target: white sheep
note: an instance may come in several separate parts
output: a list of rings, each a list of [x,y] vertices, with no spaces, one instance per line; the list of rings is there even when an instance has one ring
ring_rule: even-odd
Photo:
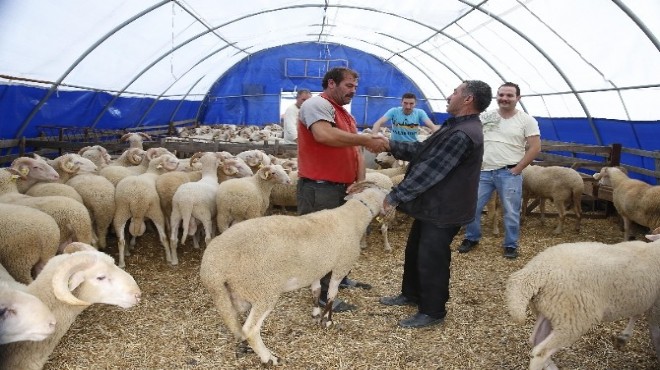
[[[94,163],[99,169],[103,168],[110,164],[112,160],[110,155],[107,151],[107,149],[99,145],[95,145],[93,146],[84,147],[79,150],[77,154],[84,158],[88,159]]]
[[[393,210],[386,215],[376,218],[380,225],[380,230],[383,237],[383,246],[386,251],[391,251],[392,249],[388,237],[388,230],[390,225],[396,221],[396,210]],[[382,188],[388,191],[392,189],[393,185],[392,181],[390,177],[378,172],[370,172],[366,174],[365,180],[368,181],[373,182]],[[366,241],[364,244],[366,245]]]
[[[96,236],[97,244],[100,249],[105,249],[108,230],[112,222],[115,212],[115,188],[107,178],[96,174],[86,173],[81,173],[68,180],[66,184],[74,188],[81,196],[84,204],[88,210],[92,221],[92,226]]]
[[[42,196],[59,195],[71,198],[82,204],[83,202],[81,196],[71,187],[61,182],[61,177],[54,167],[45,160],[36,154],[35,158],[23,157],[19,157],[12,162],[11,167],[15,169],[24,176],[17,179],[17,188],[20,193],[35,196]]]
[[[124,166],[122,167],[136,166],[140,164],[146,155],[146,151],[140,148],[128,148],[118,157],[116,159],[109,163],[109,166]]]
[[[157,229],[160,241],[165,250],[166,260],[170,262],[170,252],[168,239],[165,230],[165,221],[155,183],[158,176],[162,173],[176,170],[179,161],[173,154],[164,154],[150,160],[148,171],[139,175],[126,177],[117,184],[115,191],[115,213],[113,221],[114,231],[118,238],[119,267],[125,267],[124,257],[126,252],[124,230],[126,223],[130,219],[129,232],[133,237],[142,236],[146,230],[145,218],[150,219]]]
[[[221,233],[228,229],[231,225],[247,219],[263,216],[267,210],[269,205],[270,194],[274,185],[278,183],[283,184],[288,184],[290,180],[283,168],[279,165],[268,165],[259,169],[253,176],[244,178],[230,179],[221,183],[218,188],[216,197],[217,211],[217,220],[218,232]]]
[[[149,162],[153,159],[161,155],[166,154],[174,155],[165,148],[151,148],[146,151],[144,157],[138,166],[113,166],[113,165],[102,168],[99,172],[99,174],[107,178],[115,186],[125,177],[133,175],[139,175],[146,172],[149,167]]]
[[[5,282],[0,281],[0,345],[13,342],[22,341],[39,341],[44,339],[50,335],[55,331],[56,320],[51,311],[37,298],[32,295],[13,288]]]
[[[60,196],[45,196],[33,197],[28,195],[20,194],[17,189],[16,180],[18,177],[22,177],[21,173],[11,168],[0,169],[0,203],[7,203],[26,206],[37,209],[51,216],[57,223],[60,230],[60,247],[64,246],[72,241],[79,241],[90,244],[94,242],[91,218],[87,209],[83,204],[71,200],[71,198]]]
[[[513,273],[508,280],[505,293],[509,312],[515,321],[521,323],[525,321],[528,303],[537,315],[537,320],[529,340],[533,346],[529,369],[557,369],[550,357],[560,349],[571,345],[596,324],[627,318],[633,318],[617,340],[624,344],[628,340],[635,318],[647,313],[656,353],[660,359],[660,227],[647,237],[654,242],[631,241],[610,245],[594,242],[566,243],[547,248],[529,261],[524,268]]]
[[[584,183],[580,174],[575,170],[571,168],[558,166],[547,166],[529,165],[522,171],[523,181],[523,197],[521,219],[524,219],[528,202],[530,198],[535,197],[539,198],[541,214],[541,222],[544,222],[545,204],[545,199],[551,199],[556,207],[558,214],[558,223],[553,233],[558,234],[562,233],[566,212],[566,205],[572,203],[574,212],[576,216],[576,222],[575,229],[579,232],[581,221],[581,200],[584,187]]]
[[[79,250],[70,254],[67,253],[53,257],[46,265],[44,269],[34,282],[25,287],[25,291],[39,298],[55,315],[57,321],[56,332],[41,342],[16,342],[0,346],[0,368],[5,369],[38,370],[43,367],[51,353],[79,314],[92,304],[97,303],[113,305],[128,309],[140,302],[141,292],[133,277],[116,266],[113,259],[102,252],[94,251],[91,246],[80,243],[74,243],[64,251]]]
[[[286,184],[275,184],[271,191],[269,203],[271,208],[278,206],[283,208],[290,207],[297,207],[297,195],[298,171],[292,171],[287,173],[290,179],[290,182]]]
[[[652,230],[656,228],[660,227],[660,186],[652,186],[642,181],[629,178],[621,169],[614,167],[605,167],[598,173],[594,174],[593,178],[606,185],[610,185],[613,190],[613,202],[618,214],[622,217],[624,226],[624,241],[629,240],[630,235],[631,221],[643,226],[645,226]]]
[[[143,143],[144,139],[148,140],[152,140],[151,136],[145,133],[141,132],[134,132],[125,134],[121,137],[120,142],[128,141],[131,148],[136,148],[143,149]]]
[[[213,236],[213,222],[217,212],[216,195],[218,188],[218,182],[217,169],[221,159],[216,153],[207,152],[205,153],[195,153],[192,158],[198,158],[202,166],[202,177],[199,181],[184,183],[177,189],[172,200],[172,210],[170,220],[170,243],[171,265],[178,265],[177,251],[179,226],[182,222],[183,232],[181,242],[185,243],[187,235],[195,235],[198,221],[203,225],[205,234],[205,243],[208,244]]]
[[[0,203],[0,262],[9,272],[15,280],[26,284],[32,281],[38,274],[49,259],[56,255],[59,246],[60,230],[54,219],[44,212],[26,206]]]
[[[0,264],[0,345],[12,342],[23,341],[40,341],[53,334],[55,330],[56,320],[53,314],[47,306],[36,297],[23,291],[18,287],[12,276]]]
[[[271,161],[267,154],[261,150],[255,150],[248,150],[239,153],[235,156],[241,159],[252,169],[253,173],[256,173],[259,168],[263,166],[271,164]]]
[[[321,288],[320,279],[332,271],[328,293],[328,300],[321,318],[321,325],[328,326],[332,324],[332,306],[341,280],[352,269],[360,254],[360,241],[371,221],[381,210],[385,192],[378,187],[368,187],[360,192],[347,196],[347,202],[340,207],[299,216],[275,215],[257,218],[238,223],[213,239],[206,249],[201,262],[200,273],[202,283],[210,293],[225,324],[240,343],[246,341],[263,363],[278,364],[278,359],[266,347],[261,338],[260,331],[265,318],[275,307],[279,296],[283,293],[311,285],[314,302],[318,302]],[[241,329],[239,313],[251,309]],[[311,314],[316,317],[322,313],[316,304]]]

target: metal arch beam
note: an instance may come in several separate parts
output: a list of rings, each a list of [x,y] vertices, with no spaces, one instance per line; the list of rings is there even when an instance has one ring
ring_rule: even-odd
[[[192,90],[205,76],[202,76],[195,82],[181,99],[177,106],[173,111],[170,117],[170,122],[173,121],[176,114],[179,110],[185,100]],[[195,116],[195,121],[199,121],[198,120],[199,109],[198,112]],[[202,101],[200,101],[200,106],[202,103]]]
[[[95,49],[113,35],[127,25],[165,4],[169,3],[172,0],[163,0],[129,18],[111,30],[98,40],[79,56],[65,72],[52,85],[46,94],[32,110],[30,113],[22,123],[14,138],[19,139],[27,127],[36,114],[57,89],[65,78]]]
[[[190,72],[196,67],[203,62],[212,56],[225,49],[231,45],[228,44],[210,53],[198,61],[185,72],[180,76],[173,82],[161,93],[156,97],[154,101],[150,106],[144,113],[138,122],[137,127],[141,126],[148,113],[154,108],[158,101],[160,99],[166,94],[169,89],[173,86],[183,77]],[[201,77],[193,86],[197,85],[201,80]],[[190,89],[186,94],[186,97],[190,93]]]
[[[642,31],[649,39],[654,45],[659,52],[660,50],[660,41],[655,36],[651,30],[649,30],[647,26],[642,22],[640,18],[635,15],[621,0],[611,0],[617,5]]]
[[[596,128],[591,115],[586,105],[578,93],[568,77],[551,57],[541,47],[519,30],[498,16],[486,11],[479,7],[475,8],[488,16],[499,22],[503,25],[508,28],[526,41],[542,55],[546,58],[546,59],[556,70],[568,86],[582,108],[586,116],[598,144],[602,146],[602,139]],[[465,0],[457,0],[463,3],[472,6]]]

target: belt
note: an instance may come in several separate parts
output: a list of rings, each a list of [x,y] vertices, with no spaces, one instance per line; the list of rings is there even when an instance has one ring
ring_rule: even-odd
[[[500,168],[499,168],[492,170],[488,170],[491,171],[496,171],[501,170],[514,168],[517,164],[512,164],[514,165],[507,165]]]
[[[299,179],[303,182],[319,184],[336,185],[346,186],[349,184],[335,182],[324,180],[316,180],[305,178],[301,178]]]

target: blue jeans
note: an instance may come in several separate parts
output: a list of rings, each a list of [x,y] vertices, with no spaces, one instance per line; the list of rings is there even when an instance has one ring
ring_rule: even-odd
[[[478,241],[481,237],[481,215],[484,208],[491,196],[493,191],[497,191],[503,211],[503,215],[505,230],[505,234],[503,246],[517,248],[520,231],[520,214],[522,199],[522,175],[515,175],[511,173],[509,169],[503,169],[488,171],[481,171],[478,193],[478,197],[476,213],[474,221],[467,225],[465,238],[472,241]]]

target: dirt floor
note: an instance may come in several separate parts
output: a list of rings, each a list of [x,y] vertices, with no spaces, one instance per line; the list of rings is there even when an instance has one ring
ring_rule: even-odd
[[[441,326],[415,330],[398,328],[397,321],[416,312],[414,307],[387,307],[378,303],[380,296],[399,294],[403,265],[403,253],[410,222],[407,218],[389,231],[393,252],[384,251],[380,234],[375,226],[368,240],[369,244],[351,274],[352,278],[372,284],[372,290],[353,289],[340,291],[340,297],[360,307],[354,312],[336,314],[334,327],[323,329],[311,318],[310,290],[304,289],[283,294],[276,308],[266,320],[262,332],[265,344],[283,361],[282,369],[527,369],[530,347],[527,341],[534,322],[531,312],[525,325],[514,324],[509,318],[503,299],[504,284],[509,274],[519,269],[533,256],[547,247],[564,242],[583,241],[619,242],[622,236],[616,219],[584,219],[581,233],[573,231],[573,219],[569,219],[564,235],[552,236],[555,219],[549,219],[543,227],[538,217],[531,217],[522,229],[520,255],[516,261],[502,258],[501,238],[486,234],[479,246],[469,254],[452,254],[451,299],[448,304],[448,316]],[[143,291],[142,303],[129,310],[95,304],[81,314],[53,353],[45,369],[253,369],[261,367],[256,354],[237,355],[235,342],[224,326],[210,298],[201,285],[198,272],[203,250],[194,250],[191,241],[179,251],[180,266],[172,267],[165,263],[163,250],[152,231],[139,240],[134,254],[126,259],[126,270],[133,275]],[[559,351],[553,358],[561,369],[660,369],[650,342],[646,322],[641,321],[627,347],[621,351],[614,349],[611,338],[625,327],[626,320],[598,326],[569,348]],[[107,252],[116,257],[116,241],[111,237]],[[461,232],[454,241],[453,250],[457,248],[464,236]]]

